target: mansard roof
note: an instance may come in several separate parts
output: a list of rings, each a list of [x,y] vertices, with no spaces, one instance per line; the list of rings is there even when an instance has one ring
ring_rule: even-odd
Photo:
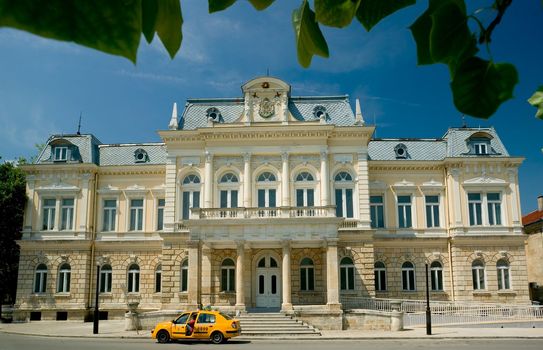
[[[45,147],[36,159],[35,163],[53,163],[53,157],[52,150],[55,145],[69,145],[73,146],[74,150],[77,150],[77,154],[74,154],[75,158],[70,161],[81,163],[97,163],[98,159],[98,153],[97,146],[102,143],[92,134],[84,134],[80,135],[76,134],[61,134],[57,135],[51,135],[47,141]]]
[[[510,156],[493,127],[477,128],[461,127],[459,128],[449,128],[447,132],[443,137],[447,142],[447,157],[478,157],[474,154],[470,154],[467,141],[472,137],[478,137],[485,136],[490,142],[491,149],[488,155],[489,157],[496,156]]]
[[[347,95],[341,95],[339,96],[315,96],[289,97],[288,106],[288,110],[294,119],[301,122],[308,121],[319,121],[319,117],[315,114],[315,109],[319,107],[323,107],[326,114],[326,123],[338,126],[353,126],[355,122],[354,114]],[[212,108],[216,108],[220,113],[220,119],[218,122],[223,124],[242,123],[245,109],[245,102],[243,98],[219,98],[215,99],[188,99],[179,122],[179,129],[184,130],[192,130],[200,128],[204,128],[208,126],[207,112]]]
[[[102,166],[129,165],[156,164],[165,164],[166,162],[167,152],[164,143],[142,143],[138,144],[121,144],[99,145],[99,165]],[[140,153],[145,156],[140,160],[135,158],[138,153]]]
[[[446,150],[447,146],[445,141],[441,139],[374,139],[369,142],[368,149],[368,160],[405,160],[432,161],[443,160],[446,155]],[[406,154],[405,157],[398,158],[394,149],[400,144],[405,146],[406,150]]]

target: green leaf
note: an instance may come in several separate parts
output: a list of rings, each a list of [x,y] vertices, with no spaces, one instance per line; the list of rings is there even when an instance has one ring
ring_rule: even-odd
[[[142,31],[148,43],[151,43],[154,37],[156,20],[157,20],[158,6],[157,0],[142,0]]]
[[[318,24],[315,20],[315,13],[310,8],[307,0],[304,0],[299,9],[293,10],[292,19],[295,35],[298,61],[303,67],[307,68],[311,64],[312,56],[317,55],[324,57],[329,57],[329,51],[326,41],[323,36]]]
[[[265,9],[271,5],[275,0],[249,0],[250,2],[256,10],[260,11]]]
[[[479,118],[489,118],[498,108],[502,103],[512,97],[513,90],[518,81],[518,75],[514,66],[507,63],[498,64],[475,57],[470,57],[458,66],[453,80],[451,86],[455,106],[461,112]]]
[[[229,7],[237,1],[235,0],[208,0],[208,4],[209,12],[210,13],[218,12],[224,10]]]
[[[540,119],[543,119],[543,86],[540,86],[536,91],[528,100],[530,104],[538,109],[536,113],[536,117]]]
[[[158,0],[158,10],[156,22],[156,31],[161,41],[172,59],[178,51],[181,45],[182,39],[182,29],[183,19],[179,0]]]
[[[69,0],[0,0],[0,27],[10,27],[26,31],[43,37],[72,42],[108,53],[125,57],[135,62],[142,31],[142,5],[141,0],[110,1],[106,0],[83,1]]]
[[[354,17],[361,0],[315,0],[314,3],[316,16],[316,20],[324,25],[341,28],[349,25]]]
[[[455,59],[462,53],[472,44],[474,39],[468,26],[465,5],[463,2],[455,1],[444,1],[430,16],[432,20],[432,27],[430,33],[430,53],[435,62],[449,63],[448,62]]]
[[[356,14],[357,18],[367,31],[369,31],[379,22],[384,18],[401,9],[415,4],[417,0],[362,0]]]

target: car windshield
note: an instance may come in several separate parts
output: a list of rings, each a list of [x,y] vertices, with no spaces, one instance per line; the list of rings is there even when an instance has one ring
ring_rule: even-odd
[[[227,320],[231,320],[232,318],[229,316],[221,312],[219,314]]]
[[[183,314],[174,322],[177,324],[184,324],[186,323],[188,318],[190,314],[188,313],[184,314]]]

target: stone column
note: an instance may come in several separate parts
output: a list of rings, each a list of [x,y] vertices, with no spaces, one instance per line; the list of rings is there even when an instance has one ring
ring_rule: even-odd
[[[212,197],[213,187],[213,154],[206,151],[205,156],[205,168],[204,173],[205,171],[204,177],[205,175],[204,184],[204,208],[210,208],[213,206],[212,201],[213,195]]]
[[[340,310],[341,306],[339,302],[339,281],[337,241],[337,237],[336,239],[326,239],[327,247],[326,257],[327,271],[327,306],[332,310]]]
[[[289,155],[286,151],[281,154],[282,162],[282,182],[281,186],[282,190],[282,196],[281,206],[286,207],[290,206],[290,192],[289,183]]]
[[[513,226],[521,226],[520,219],[520,204],[518,198],[518,188],[516,169],[510,169],[508,173],[509,177],[509,188],[511,196],[511,202],[512,216],[511,218]],[[506,217],[505,217],[501,221],[506,225],[510,225],[505,221]],[[502,208],[506,210],[506,206],[502,204]],[[502,200],[503,203],[503,197]]]
[[[244,272],[245,246],[244,248],[245,241],[238,241],[237,244],[237,248],[236,273],[236,303],[235,308],[236,310],[245,311],[245,301],[244,284],[244,280],[243,276]]]
[[[74,231],[83,232],[87,232],[90,225],[87,218],[91,218],[96,213],[91,213],[89,216],[89,208],[93,207],[89,203],[92,198],[90,194],[90,189],[92,174],[86,173],[81,175],[81,198],[79,206],[75,205]],[[79,223],[79,228],[76,228],[75,223],[76,219]]]
[[[282,242],[282,301],[281,312],[289,311],[293,310],[291,299],[291,261],[290,240],[286,240]]]
[[[330,189],[329,172],[328,151],[324,151],[320,153],[321,159],[321,168],[320,172],[321,182],[321,205],[326,206],[330,205]]]
[[[251,179],[251,169],[250,165],[251,159],[251,154],[249,153],[244,153],[243,157],[244,161],[244,182],[243,186],[244,192],[244,207],[247,208],[252,207],[252,203],[251,196],[252,192]]]
[[[360,222],[360,227],[367,229],[371,229],[370,207],[369,202],[370,195],[369,186],[369,180],[368,159],[367,147],[365,147],[363,151],[358,153],[358,175],[357,173],[358,181],[358,195],[354,195],[357,199],[359,204]]]
[[[449,196],[448,201],[453,204],[448,207],[453,208],[454,212],[452,216],[454,218],[454,222],[453,227],[459,227],[463,226],[462,219],[461,201],[459,177],[460,173],[460,170],[456,168],[450,170],[452,177],[452,191],[449,192]]]
[[[176,195],[178,186],[177,177],[177,157],[171,156],[167,158],[166,163],[165,186],[165,196],[164,219],[164,232],[173,232],[175,229],[176,214],[175,211],[180,206],[176,205]]]
[[[204,306],[211,304],[211,296],[212,288],[211,284],[212,278],[212,262],[213,250],[210,245],[203,245],[201,251],[201,271],[200,275],[201,291],[201,301]]]
[[[195,240],[193,241],[188,241],[188,301],[189,307],[195,308],[199,306],[200,302],[200,258],[199,260],[200,252],[200,241]]]
[[[26,178],[27,188],[27,192],[28,200],[26,205],[26,209],[24,213],[24,227],[23,231],[28,232],[32,231],[33,227],[33,215],[35,207],[39,208],[41,206],[36,205],[34,196],[35,192],[35,182],[36,178],[35,175],[27,175]],[[36,223],[37,228],[35,229],[40,230],[40,223]],[[36,217],[40,217],[39,213]]]

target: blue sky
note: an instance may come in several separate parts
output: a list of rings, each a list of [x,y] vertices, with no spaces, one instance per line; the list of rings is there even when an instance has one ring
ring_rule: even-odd
[[[182,4],[184,18],[183,33],[184,37],[180,53],[172,61],[157,38],[150,46],[142,39],[136,66],[124,59],[72,44],[44,39],[19,31],[0,27],[0,155],[4,160],[35,154],[34,144],[44,142],[51,133],[75,133],[79,116],[83,113],[82,132],[95,134],[103,143],[160,141],[156,131],[167,129],[173,101],[182,107],[186,99],[192,97],[240,97],[242,83],[267,72],[290,83],[293,95],[320,95],[349,94],[354,108],[354,99],[359,97],[366,122],[377,125],[376,137],[442,137],[448,127],[462,125],[461,115],[453,106],[449,85],[448,70],[444,65],[416,67],[416,49],[408,27],[428,4],[423,1],[384,20],[368,34],[356,20],[346,29],[323,28],[324,34],[329,44],[331,57],[327,59],[315,58],[310,69],[301,68],[296,61],[294,38],[290,19],[292,10],[300,1],[278,0],[265,11],[259,13],[243,0],[225,11],[208,15],[206,0],[184,0]],[[520,171],[522,211],[526,213],[536,209],[536,196],[543,193],[542,177],[543,171],[543,122],[534,118],[536,110],[525,101],[543,82],[542,66],[543,58],[543,8],[540,1],[514,1],[494,34],[491,50],[495,62],[510,62],[516,65],[520,78],[512,100],[504,104],[489,121],[466,117],[469,126],[494,126],[511,155],[526,157]],[[477,0],[470,3],[482,6],[490,1]]]

